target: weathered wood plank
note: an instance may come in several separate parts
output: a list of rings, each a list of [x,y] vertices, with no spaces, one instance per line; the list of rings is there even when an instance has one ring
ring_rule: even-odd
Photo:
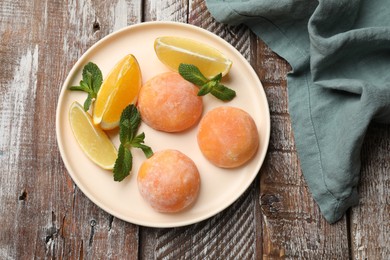
[[[188,1],[184,0],[175,1],[169,0],[168,1],[162,0],[146,0],[144,6],[144,21],[174,21],[186,23],[188,15]]]
[[[34,122],[35,102],[38,90],[37,76],[39,68],[38,58],[40,49],[34,40],[34,33],[26,28],[31,28],[34,23],[34,17],[28,14],[33,8],[32,3],[19,4],[8,2],[3,3],[0,16],[5,21],[0,24],[1,34],[6,36],[2,39],[2,65],[5,69],[0,71],[0,78],[5,78],[1,82],[0,96],[1,112],[0,131],[1,135],[0,140],[1,161],[0,174],[1,187],[0,192],[0,219],[1,223],[0,242],[0,257],[5,259],[16,258],[20,255],[28,255],[23,250],[23,246],[29,245],[31,249],[37,247],[36,235],[39,227],[37,219],[32,217],[40,213],[39,203],[28,203],[39,199],[40,191],[36,194],[32,192],[33,186],[30,180],[35,173],[37,156],[34,144],[36,126]],[[19,24],[12,24],[13,19],[19,20]],[[19,10],[14,12],[15,8]]]
[[[130,21],[140,22],[141,5],[119,0],[114,3],[84,1],[71,1],[65,5],[63,1],[34,1],[26,2],[2,1],[0,10],[1,24],[1,60],[5,68],[0,71],[1,85],[0,158],[1,162],[0,219],[2,225],[0,235],[0,259],[56,258],[75,259],[81,258],[94,259],[111,257],[116,258],[136,258],[138,254],[138,227],[113,218],[88,200],[73,183],[64,167],[58,151],[55,134],[55,109],[61,85],[73,64],[91,45],[107,34],[124,26]],[[128,9],[126,4],[133,7]]]
[[[70,253],[71,258],[80,258],[95,259],[110,258],[114,259],[123,258],[137,258],[138,252],[138,227],[124,222],[111,216],[100,209],[90,201],[73,185],[70,193],[66,193],[66,198],[71,199],[68,202],[65,213],[62,217],[62,224],[59,228],[59,235],[57,240],[57,247],[62,251],[53,252],[53,256],[63,256],[67,258],[66,254]],[[64,52],[60,55],[71,58],[66,59],[72,64],[93,44],[108,34],[120,29],[132,23],[136,23],[140,22],[141,16],[141,1],[136,1],[132,2],[121,0],[111,2],[103,1],[74,1],[67,6],[66,13],[64,19],[68,21],[69,28],[65,31],[64,40]],[[72,186],[68,184],[68,189]],[[68,69],[65,74],[70,70]]]
[[[235,204],[224,212],[224,218],[227,223],[235,223],[235,229],[226,224],[227,232],[232,232],[233,237],[227,236],[222,237],[222,243],[230,246],[231,254],[220,258],[223,259],[258,259],[262,252],[262,248],[261,244],[262,240],[260,210],[258,201],[259,187],[258,185],[259,175],[254,182]],[[237,49],[253,66],[254,62],[253,50],[256,45],[255,36],[244,26],[229,26],[216,22],[214,18],[209,13],[206,6],[205,1],[195,0],[190,4],[189,23],[199,26],[212,32],[224,39]],[[249,211],[251,217],[248,222],[248,215],[240,214],[241,211]],[[244,248],[246,255],[234,255],[235,251],[241,252]],[[239,230],[244,226],[246,230],[244,234]],[[210,246],[213,246],[213,241],[210,241]],[[233,213],[230,212],[233,208]],[[236,242],[231,243],[232,240]]]
[[[263,251],[262,258],[267,259],[281,258],[296,259],[349,259],[349,254],[346,217],[335,225],[329,225],[322,217],[317,206],[310,194],[302,175],[294,142],[290,118],[288,112],[286,75],[291,69],[287,63],[271,51],[264,43],[259,40],[255,55],[257,57],[255,67],[267,93],[271,114],[271,136],[268,155],[262,168],[260,180],[260,201],[262,216],[263,240]]]
[[[140,227],[140,242],[139,246],[140,254],[139,253],[141,259],[162,259],[165,255],[165,259],[183,259],[183,253],[175,251],[174,249],[181,248],[185,241],[180,241],[178,246],[177,241],[174,237],[182,237],[182,234],[174,229],[163,229]],[[143,21],[147,22],[150,21],[172,21],[187,22],[188,1],[183,0],[177,1],[171,0],[167,1],[159,0],[145,0],[144,4]],[[172,242],[164,240],[165,233],[170,234],[171,240],[176,242]],[[166,244],[162,244],[161,241],[165,241]]]
[[[257,202],[258,187],[255,182],[246,193],[243,194],[239,200],[230,207],[216,216],[197,224],[186,227],[170,229],[141,229],[141,253],[143,259],[255,259],[261,249],[259,234],[260,234],[256,228],[260,222],[259,213],[259,206]],[[213,32],[225,39],[238,49],[246,58],[250,59],[251,42],[246,40],[250,37],[249,31],[245,27],[235,28],[229,28],[221,24],[216,23],[207,10],[204,1],[189,1],[188,14],[171,10],[177,10],[177,5],[183,5],[182,3],[174,1],[165,1],[165,5],[163,8],[160,3],[147,4],[147,9],[145,17],[150,20],[160,19],[159,20],[185,21]],[[147,17],[147,13],[153,14]],[[158,10],[153,10],[153,8],[158,8]]]
[[[243,26],[233,27],[215,22],[206,9],[204,0],[159,1],[125,0],[106,1],[100,0],[68,0],[20,1],[2,0],[0,7],[0,109],[0,259],[85,259],[273,259],[277,258],[298,259],[387,259],[390,254],[389,193],[389,127],[375,124],[370,127],[362,153],[362,177],[359,189],[361,200],[359,206],[352,209],[350,218],[346,217],[333,226],[325,222],[312,198],[302,175],[294,142],[288,110],[286,75],[291,68]],[[62,83],[75,62],[91,45],[108,34],[128,25],[150,20],[166,20],[188,22],[214,32],[235,46],[254,67],[264,86],[271,110],[272,130],[269,151],[259,176],[246,192],[233,205],[214,217],[187,227],[168,229],[143,228],[124,222],[106,213],[91,202],[74,184],[65,169],[58,151],[55,134],[55,110]]]
[[[390,220],[389,216],[390,210],[390,196],[389,192],[390,188],[390,127],[387,125],[372,124],[369,128],[362,151],[362,162],[361,181],[358,188],[360,197],[360,204],[351,210],[351,242],[353,255],[353,259],[388,259],[390,254]]]
[[[142,259],[256,259],[256,237],[252,228],[257,219],[257,215],[253,203],[258,195],[255,188],[251,188],[235,203],[226,210],[207,220],[185,227],[166,229],[159,229],[143,228],[140,245],[143,249]]]

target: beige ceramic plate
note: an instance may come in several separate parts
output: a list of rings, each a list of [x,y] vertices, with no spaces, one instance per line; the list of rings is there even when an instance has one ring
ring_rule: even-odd
[[[257,175],[265,157],[270,135],[270,121],[268,103],[262,85],[253,69],[246,60],[236,49],[214,34],[200,28],[182,23],[166,22],[150,22],[131,26],[109,35],[95,44],[79,59],[70,72],[63,85],[58,102],[56,118],[56,129],[59,148],[65,165],[73,180],[86,196],[102,209],[116,217],[135,224],[153,227],[174,227],[188,225],[208,218],[218,213],[233,203],[248,187]],[[234,62],[229,74],[224,79],[224,84],[236,90],[237,96],[234,100],[225,104],[211,96],[204,97],[204,113],[217,106],[227,105],[239,107],[251,114],[255,121],[259,130],[260,140],[260,147],[256,155],[250,162],[239,168],[228,170],[215,167],[204,158],[198,148],[196,141],[197,126],[183,133],[173,134],[158,132],[141,123],[140,132],[145,132],[146,136],[145,142],[152,147],[154,151],[170,148],[179,150],[191,157],[198,166],[201,176],[201,187],[199,197],[192,207],[182,212],[174,214],[167,214],[157,213],[144,202],[138,191],[136,179],[138,168],[145,158],[141,150],[133,150],[134,162],[132,174],[121,182],[114,182],[112,173],[101,169],[90,161],[82,152],[71,132],[68,115],[69,107],[74,100],[83,103],[87,94],[67,90],[68,87],[79,83],[83,66],[90,61],[96,63],[101,69],[104,77],[124,55],[131,53],[135,55],[140,65],[144,82],[155,75],[169,70],[156,57],[153,46],[155,38],[164,35],[173,35],[192,38],[215,47],[224,53]],[[119,142],[117,132],[111,132],[110,136],[117,147]]]

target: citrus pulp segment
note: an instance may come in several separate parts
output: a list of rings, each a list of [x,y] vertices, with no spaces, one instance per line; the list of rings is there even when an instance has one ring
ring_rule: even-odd
[[[124,108],[130,104],[134,104],[137,100],[138,94],[142,84],[142,79],[141,72],[137,59],[131,54],[127,55],[119,61],[104,80],[98,93],[95,103],[93,113],[93,120],[94,124],[100,124],[101,129],[108,130],[116,128],[119,124],[119,119]]]
[[[104,131],[100,127],[93,124],[91,116],[86,112],[84,110],[82,106],[77,102],[73,102],[70,108],[69,113],[70,126],[77,141],[81,148],[88,158],[99,166],[104,169],[112,170],[114,166],[117,156],[117,151],[115,147]]]
[[[222,52],[206,44],[188,38],[169,36],[155,38],[154,47],[156,54],[160,61],[174,71],[178,71],[179,64],[182,63],[196,65],[205,77],[210,78],[220,73],[224,76],[228,73],[232,65],[232,61],[225,56]]]

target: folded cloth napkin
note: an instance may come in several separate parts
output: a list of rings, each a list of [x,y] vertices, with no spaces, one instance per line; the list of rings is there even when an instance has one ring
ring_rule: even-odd
[[[386,0],[283,0],[279,1],[261,0],[206,0],[207,7],[217,21],[234,25],[245,24],[274,51],[289,62],[293,71],[287,75],[287,81],[289,97],[289,108],[296,145],[304,177],[314,198],[318,204],[322,213],[328,222],[333,223],[340,219],[348,208],[358,203],[357,187],[360,173],[360,152],[368,124],[373,121],[390,123],[390,2]]]

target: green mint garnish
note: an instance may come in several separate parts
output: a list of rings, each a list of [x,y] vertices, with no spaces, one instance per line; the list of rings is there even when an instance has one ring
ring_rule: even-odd
[[[236,95],[235,91],[221,84],[220,82],[222,79],[222,75],[221,73],[215,76],[211,79],[207,79],[200,71],[195,65],[189,64],[185,64],[181,63],[178,69],[179,73],[183,78],[192,83],[200,87],[198,94],[198,96],[203,96],[209,93],[219,99],[223,101],[229,101],[233,99]]]
[[[79,86],[72,86],[68,89],[78,91],[83,91],[87,93],[88,93],[87,99],[85,101],[83,106],[85,111],[88,111],[91,104],[94,99],[96,99],[97,95],[98,92],[102,83],[103,79],[102,73],[98,66],[92,62],[90,62],[84,66],[82,74],[82,79]]]
[[[121,181],[129,175],[132,168],[132,158],[131,150],[133,147],[142,149],[146,157],[149,158],[153,155],[152,149],[148,146],[144,144],[145,134],[143,133],[137,135],[137,133],[141,120],[139,112],[135,106],[131,104],[124,109],[122,113],[120,118],[119,129],[119,133],[120,145],[118,151],[118,156],[115,163],[113,171],[114,173],[114,181]]]

